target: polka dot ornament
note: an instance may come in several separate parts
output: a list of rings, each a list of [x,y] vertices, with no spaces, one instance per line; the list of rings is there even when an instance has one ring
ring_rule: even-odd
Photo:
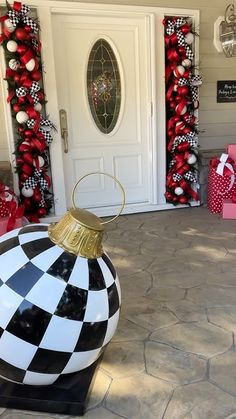
[[[216,169],[212,167],[209,168],[208,183],[207,206],[208,210],[212,213],[221,213],[223,206],[223,199],[232,199],[232,196],[236,194],[236,181],[232,188],[228,191],[230,184],[231,179],[230,176],[222,176],[216,173]]]

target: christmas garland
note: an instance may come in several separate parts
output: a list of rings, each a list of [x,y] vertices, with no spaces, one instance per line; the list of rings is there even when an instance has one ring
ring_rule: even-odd
[[[197,147],[198,149],[197,110],[199,106],[198,89],[202,82],[202,77],[195,73],[193,65],[194,55],[192,48],[196,34],[192,30],[192,25],[191,20],[181,17],[166,17],[163,22],[165,30],[166,90],[166,126],[167,148],[167,163],[168,167],[167,171],[166,188],[165,196],[167,201],[173,204],[190,204],[192,200],[198,201],[199,199],[196,189],[198,185],[198,174],[197,170],[198,158]]]
[[[38,22],[30,16],[30,7],[15,1],[12,8],[7,2],[7,12],[4,16],[0,17],[1,29],[0,42],[4,48],[7,66],[5,79],[7,80],[9,92],[7,102],[10,103],[17,137],[15,143],[16,169],[19,179],[20,200],[25,208],[25,215],[30,221],[38,222],[40,218],[48,214],[52,205],[52,195],[50,192],[51,180],[47,172],[49,165],[49,158],[48,147],[52,140],[51,131],[54,127],[52,123],[45,115],[45,95],[42,83],[42,67],[40,51],[41,47],[38,34],[39,30]]]

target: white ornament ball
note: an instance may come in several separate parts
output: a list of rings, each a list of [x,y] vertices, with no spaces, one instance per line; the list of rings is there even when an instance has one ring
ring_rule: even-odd
[[[195,154],[190,154],[187,159],[187,163],[191,165],[195,164],[197,162],[197,158]]]
[[[42,106],[39,102],[34,105],[34,110],[40,112],[41,112],[42,108]]]
[[[33,164],[36,168],[37,164],[38,164],[40,168],[44,166],[45,162],[43,158],[44,157],[38,156],[38,161],[34,160],[33,159]]]
[[[182,195],[184,191],[183,190],[181,187],[176,187],[174,191],[176,195],[180,196],[181,195]]]
[[[15,71],[20,67],[20,63],[19,61],[15,59],[11,59],[8,64],[10,69]]]
[[[13,40],[11,40],[7,42],[6,47],[9,52],[16,52],[18,44]]]
[[[175,77],[179,77],[183,76],[184,72],[185,72],[185,68],[181,65],[178,65],[174,70],[173,72]]]
[[[183,60],[181,64],[186,68],[187,68],[191,67],[192,63],[193,62],[189,59],[187,58]]]
[[[14,32],[15,28],[10,19],[6,19],[4,22],[4,25],[8,31],[9,32],[11,33]]]
[[[27,121],[29,118],[28,114],[24,111],[19,111],[16,115],[16,119],[19,124],[23,124],[23,123],[27,122]]]
[[[21,191],[22,195],[28,198],[32,197],[34,193],[34,190],[31,188],[27,188],[23,187]]]
[[[185,42],[189,45],[190,45],[192,44],[194,40],[194,36],[193,33],[189,32],[190,33],[186,34],[185,38]]]
[[[36,65],[34,58],[31,58],[26,64],[25,66],[28,71],[33,71],[35,67],[35,63]]]

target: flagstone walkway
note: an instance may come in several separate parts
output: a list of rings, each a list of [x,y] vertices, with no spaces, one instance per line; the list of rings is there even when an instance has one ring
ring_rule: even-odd
[[[123,300],[120,323],[116,334],[106,351],[96,378],[85,419],[116,419],[120,418],[143,419],[236,419],[236,353],[235,344],[236,322],[236,221],[224,221],[217,215],[210,215],[205,207],[125,216],[120,217],[117,222],[109,226],[104,245],[118,271],[121,284]],[[69,416],[7,410],[2,409],[1,419],[40,419],[69,418]]]

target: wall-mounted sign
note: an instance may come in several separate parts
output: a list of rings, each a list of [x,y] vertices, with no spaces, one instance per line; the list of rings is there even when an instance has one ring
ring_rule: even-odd
[[[223,81],[217,81],[217,103],[228,102],[236,102],[236,80],[227,80]]]

